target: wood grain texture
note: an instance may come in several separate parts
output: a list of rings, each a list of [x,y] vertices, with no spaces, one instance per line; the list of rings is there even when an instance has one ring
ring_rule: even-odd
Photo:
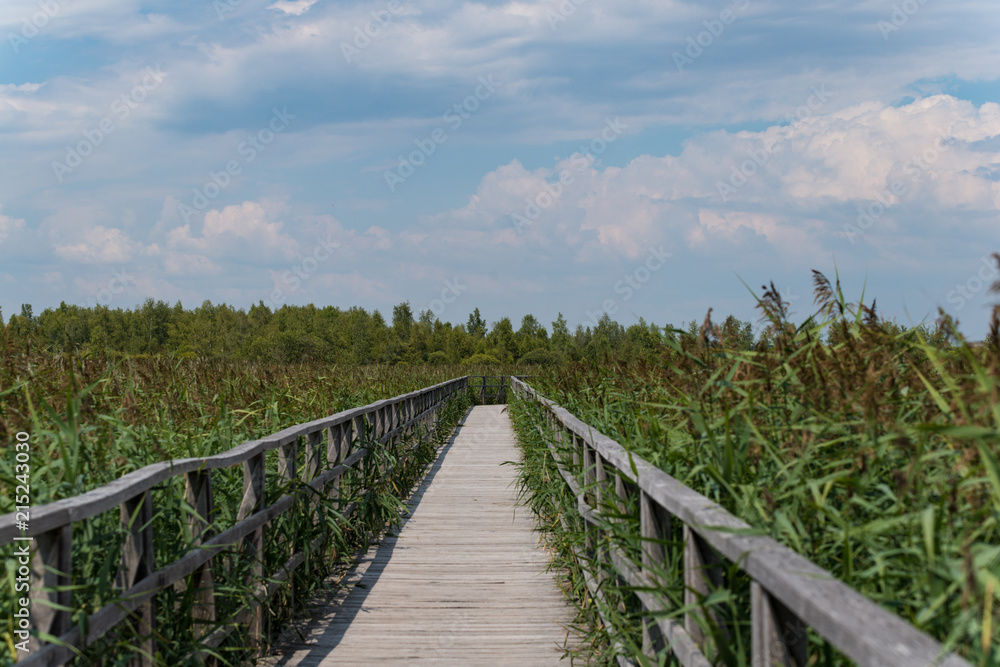
[[[574,615],[547,567],[550,556],[540,547],[530,509],[516,505],[515,466],[502,464],[520,459],[512,428],[503,406],[478,406],[471,410],[409,503],[410,512],[397,536],[389,536],[370,550],[317,615],[317,621],[303,632],[304,637],[279,647],[262,665],[297,667],[386,664],[489,665],[554,665],[560,662]]]
[[[516,378],[511,378],[512,389],[517,395],[535,400],[545,407],[546,421],[555,440],[563,442],[581,440],[596,450],[598,458],[605,462],[605,472],[614,476],[616,491],[620,497],[637,487],[659,510],[683,523],[685,533],[686,603],[690,604],[697,577],[686,575],[719,573],[718,566],[704,561],[713,550],[748,574],[774,602],[780,603],[790,618],[799,619],[858,664],[867,667],[972,667],[963,658],[943,650],[942,645],[900,617],[879,606],[807,559],[755,530],[720,506],[629,451]],[[561,473],[578,500],[581,517],[593,522],[583,496],[565,467],[578,471],[580,463],[575,446],[571,462],[553,454]],[[703,640],[689,613],[685,618],[687,629],[699,646]],[[692,549],[699,541],[704,543],[705,549]],[[621,565],[615,565],[619,572],[628,578]],[[702,567],[697,567],[696,556],[702,559]]]

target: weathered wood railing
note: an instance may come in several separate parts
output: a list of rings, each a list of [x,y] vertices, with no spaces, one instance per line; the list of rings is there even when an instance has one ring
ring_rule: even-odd
[[[470,386],[475,392],[478,388],[477,397],[478,401],[483,404],[490,404],[497,403],[502,404],[507,402],[507,390],[509,386],[507,382],[507,376],[470,376]]]
[[[304,498],[336,497],[341,476],[364,460],[369,449],[358,446],[363,435],[382,444],[420,427],[432,427],[445,400],[468,387],[468,377],[464,377],[289,428],[266,437],[244,443],[219,455],[168,461],[150,465],[84,494],[31,509],[30,532],[24,533],[17,528],[14,513],[0,517],[0,544],[9,544],[16,538],[32,537],[31,614],[33,632],[28,656],[17,664],[26,666],[61,665],[73,658],[76,650],[91,644],[129,618],[143,637],[135,662],[149,665],[155,652],[155,594],[173,585],[183,585],[186,577],[192,576],[198,599],[191,612],[206,634],[202,646],[217,647],[239,624],[248,623],[251,642],[261,641],[263,605],[328,535],[322,534],[309,545],[295,543],[287,561],[274,572],[264,572],[261,558],[269,523]],[[119,506],[126,537],[117,581],[121,589],[119,599],[90,615],[84,627],[71,624],[73,525]],[[180,559],[158,567],[153,552],[152,490],[155,486],[184,475],[187,503],[193,511],[189,523],[196,543]],[[235,619],[216,619],[212,570],[213,558],[235,545],[252,563],[254,594]],[[243,465],[243,497],[233,526],[211,535],[213,508],[213,470]],[[300,489],[266,504],[267,489],[301,479]],[[265,475],[266,453],[278,449],[278,478]],[[345,520],[355,512],[356,501],[338,508]],[[303,470],[298,471],[298,446],[305,443]],[[59,638],[60,643],[38,642],[39,633]],[[306,501],[315,511],[316,499]]]
[[[967,661],[943,650],[940,643],[858,593],[815,564],[768,537],[751,535],[752,527],[641,458],[628,453],[619,443],[600,433],[516,378],[511,378],[512,389],[517,396],[539,402],[544,408],[545,425],[537,425],[561,474],[577,501],[578,514],[597,532],[618,520],[605,510],[608,500],[623,508],[630,499],[638,502],[642,550],[640,563],[626,555],[627,545],[616,543],[612,531],[604,530],[604,540],[587,539],[585,547],[576,549],[591,596],[602,598],[601,582],[609,571],[634,592],[644,612],[642,623],[642,660],[671,652],[684,667],[709,667],[702,600],[711,591],[725,586],[723,558],[751,578],[751,667],[804,667],[809,664],[807,628],[811,628],[837,650],[860,665],[875,667],[971,667]],[[674,519],[682,524],[683,554],[674,554],[673,562],[682,563],[685,594],[683,623],[670,617],[673,605],[657,591],[657,574],[666,571]],[[632,657],[621,655],[618,663],[632,664]],[[614,641],[614,625],[603,619]]]

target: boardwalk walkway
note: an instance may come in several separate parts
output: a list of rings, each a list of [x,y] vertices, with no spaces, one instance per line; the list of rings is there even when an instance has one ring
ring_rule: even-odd
[[[303,633],[306,638],[283,646],[265,664],[293,667],[388,664],[485,665],[558,665],[573,614],[546,567],[549,555],[539,547],[530,510],[515,505],[515,466],[501,464],[519,457],[511,424],[503,406],[477,406],[469,413],[411,501],[411,513],[396,537],[389,537],[367,553],[342,590]]]

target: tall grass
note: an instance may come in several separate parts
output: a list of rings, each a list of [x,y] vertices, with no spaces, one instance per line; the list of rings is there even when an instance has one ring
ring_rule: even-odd
[[[288,365],[187,360],[78,358],[18,351],[0,359],[0,437],[10,440],[19,430],[30,433],[32,506],[74,496],[152,463],[166,459],[213,455],[288,426],[428,386],[461,374],[448,367],[339,367],[316,364]],[[444,407],[437,432],[426,439],[405,438],[386,447],[374,446],[359,470],[344,476],[339,502],[312,496],[270,523],[263,558],[266,571],[275,571],[292,553],[324,534],[327,538],[268,603],[268,624],[281,622],[353,545],[364,544],[395,521],[404,496],[433,457],[446,431],[457,421],[472,398],[462,395]],[[84,627],[87,616],[119,599],[122,587],[116,576],[125,535],[117,510],[75,524],[73,538],[73,622]],[[195,664],[200,650],[226,664],[237,664],[248,655],[246,629],[240,627],[217,649],[206,649],[201,640],[212,629],[191,620],[199,584],[190,580],[157,593],[157,665]],[[156,486],[152,493],[155,561],[160,568],[194,547],[182,477]],[[255,587],[248,582],[252,560],[234,546],[214,559],[215,603],[220,626],[243,608]],[[217,532],[232,525],[243,494],[242,470],[236,466],[213,473],[214,527]],[[141,643],[136,629],[124,624],[89,648],[75,661],[79,664],[124,664]],[[0,665],[13,663],[14,559],[9,558],[9,547],[1,547],[5,568],[0,573]],[[0,514],[13,511],[14,459],[6,456],[0,459]],[[302,488],[298,483],[280,488],[272,483],[277,477],[277,452],[268,453],[269,504],[285,493]],[[354,501],[359,509],[350,522],[343,522],[339,511]],[[319,505],[310,513],[302,503]],[[299,467],[304,466],[304,452],[299,452]],[[366,434],[359,446],[371,444]]]
[[[594,427],[762,531],[825,568],[852,587],[933,636],[978,666],[1000,665],[1000,630],[996,621],[1000,594],[1000,354],[995,335],[986,346],[969,346],[945,318],[943,325],[956,342],[952,347],[933,344],[916,332],[902,333],[878,318],[871,307],[847,303],[838,286],[815,274],[818,313],[798,328],[789,322],[780,295],[771,287],[758,301],[774,332],[774,346],[745,352],[727,350],[718,345],[718,330],[707,317],[699,337],[679,337],[666,354],[641,363],[569,368],[553,380],[536,382],[542,392]],[[711,604],[737,630],[728,643],[742,641],[738,617],[745,605],[742,581]],[[744,659],[717,641],[716,664],[742,665]],[[849,664],[814,637],[821,665]],[[680,608],[683,584],[666,575],[664,592]],[[610,640],[627,640],[620,629],[631,628],[633,645],[638,626],[635,617],[612,631]],[[618,528],[636,542],[638,531],[627,521]],[[549,514],[572,513],[566,505],[551,503]],[[571,543],[583,534],[573,529],[557,538]],[[607,587],[606,592],[628,598],[628,591]],[[621,614],[622,605],[611,605],[610,612]]]

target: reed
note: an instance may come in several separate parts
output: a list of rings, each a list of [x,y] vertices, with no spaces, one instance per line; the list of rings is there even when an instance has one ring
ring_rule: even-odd
[[[838,285],[815,273],[817,312],[802,325],[792,325],[778,291],[767,287],[757,303],[770,324],[773,344],[748,351],[725,349],[709,316],[697,337],[678,332],[663,355],[633,363],[610,361],[598,367],[575,365],[535,382],[540,391],[597,429],[770,536],[793,549],[981,667],[1000,664],[1000,632],[995,621],[1000,593],[1000,351],[995,334],[1000,322],[994,314],[994,336],[984,346],[969,345],[945,316],[939,326],[952,344],[929,338],[926,331],[904,332],[877,317],[874,306],[847,303]],[[575,559],[564,547],[586,537],[573,519],[572,498],[558,489],[561,483],[536,460],[544,443],[532,426],[539,418],[529,404],[513,408],[527,454],[522,480],[566,564]],[[742,620],[750,602],[746,585],[733,573],[730,587],[705,602],[731,632],[712,657],[716,664],[744,665],[749,628]],[[611,643],[639,647],[638,619],[629,612],[630,591],[609,580],[603,588],[607,603],[584,600],[615,621],[606,629],[591,615],[588,627],[606,632],[594,645],[595,656],[607,658]],[[639,536],[632,509],[606,507],[607,525],[638,554]],[[663,593],[673,601],[677,616],[683,611],[683,582],[670,570],[662,573]],[[819,665],[850,664],[816,636],[809,638]],[[570,576],[576,591],[580,570]]]
[[[30,433],[32,506],[38,506],[87,491],[151,463],[176,458],[209,456],[292,425],[434,384],[454,376],[456,369],[445,367],[341,367],[317,364],[289,365],[147,358],[121,359],[52,355],[20,350],[0,360],[0,437],[12,439],[19,430]],[[300,506],[273,519],[262,558],[265,571],[276,571],[294,550],[324,535],[326,539],[268,603],[266,633],[288,618],[298,604],[354,549],[366,543],[398,521],[402,501],[472,399],[465,395],[451,400],[439,413],[438,431],[423,439],[410,436],[379,447],[364,433],[358,447],[374,446],[358,471],[345,475],[337,502],[317,495],[297,501]],[[88,615],[119,600],[123,586],[117,575],[125,536],[117,509],[75,524],[73,539],[73,623],[85,627]],[[217,649],[205,646],[203,639],[211,630],[191,612],[198,603],[198,583],[190,580],[156,593],[156,665],[194,665],[208,655],[223,664],[238,664],[250,655],[245,628],[238,628]],[[173,478],[152,490],[155,562],[165,565],[196,547],[182,478]],[[218,628],[231,621],[253,593],[250,558],[234,545],[212,561]],[[143,629],[124,623],[83,652],[75,663],[101,665],[123,664],[143,648]],[[210,527],[218,532],[234,524],[243,493],[243,473],[238,466],[214,471],[213,488],[215,510]],[[10,558],[10,545],[0,548],[5,568],[0,573],[0,664],[13,664],[14,640],[15,559]],[[0,458],[0,514],[13,511],[14,459]],[[301,481],[269,486],[268,503],[301,487]],[[278,479],[278,452],[268,452],[265,469],[270,479]],[[359,506],[349,522],[339,512],[350,502]],[[302,470],[305,454],[300,447],[298,465]]]

